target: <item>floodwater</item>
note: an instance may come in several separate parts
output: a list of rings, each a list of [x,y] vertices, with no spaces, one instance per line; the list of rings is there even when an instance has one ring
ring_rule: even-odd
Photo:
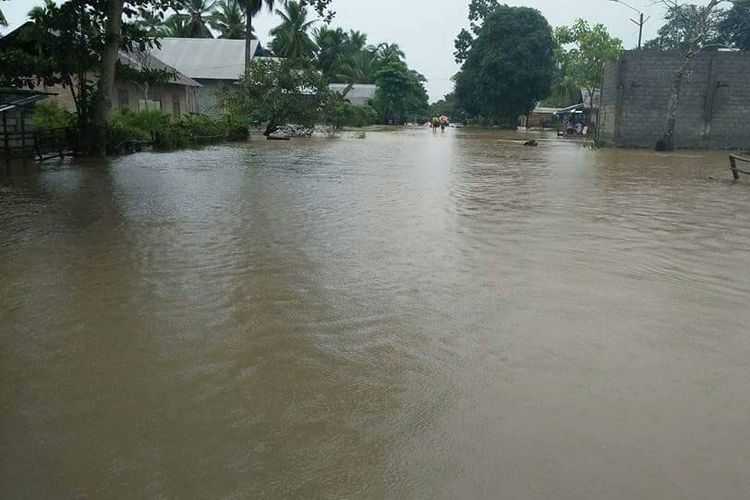
[[[264,141],[165,154],[142,153],[109,161],[6,169],[0,175],[0,495],[5,498],[133,498],[412,497],[544,499],[748,499],[750,489],[750,182],[732,183],[725,153],[593,150],[543,134],[538,148],[522,147],[522,133],[410,130],[331,140]]]

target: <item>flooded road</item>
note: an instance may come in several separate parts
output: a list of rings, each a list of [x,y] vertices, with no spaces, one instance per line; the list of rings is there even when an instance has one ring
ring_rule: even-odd
[[[544,135],[537,149],[520,146],[521,134],[452,130],[444,134],[413,130],[396,133],[369,133],[365,139],[303,140],[160,154],[143,153],[110,161],[7,171],[0,176],[0,486],[5,498],[108,498],[389,497],[611,499],[746,498],[750,497],[750,184],[731,184],[725,153],[591,150]]]

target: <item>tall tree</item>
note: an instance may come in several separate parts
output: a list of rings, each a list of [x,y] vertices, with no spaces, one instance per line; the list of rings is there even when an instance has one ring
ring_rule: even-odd
[[[274,37],[271,43],[272,50],[278,57],[293,58],[306,58],[311,59],[316,49],[315,44],[310,35],[310,29],[317,20],[308,20],[308,10],[295,0],[286,0],[282,9],[277,9],[276,13],[282,18],[281,24],[271,30],[270,34]]]
[[[424,119],[429,109],[428,98],[424,85],[425,79],[423,75],[409,68],[403,61],[386,63],[376,73],[375,82],[378,87],[373,104],[380,114],[384,123],[402,124],[414,120]]]
[[[238,4],[244,8],[245,12],[246,27],[245,38],[245,65],[247,66],[253,58],[252,48],[253,32],[253,19],[263,8],[265,6],[269,12],[273,11],[275,0],[236,0]]]
[[[134,21],[134,25],[139,29],[146,33],[149,37],[158,38],[165,36],[168,36],[169,30],[165,20],[164,12],[145,9],[140,10],[137,19]]]
[[[192,28],[189,15],[181,13],[175,13],[165,20],[163,27],[163,36],[167,37],[182,38],[192,38]]]
[[[364,50],[367,45],[367,34],[361,32],[357,30],[350,30],[348,34],[348,50],[352,52],[356,52]]]
[[[381,62],[375,51],[366,49],[356,52],[347,54],[338,67],[338,71],[336,75],[336,79],[348,83],[357,83],[370,84],[375,83],[376,75],[382,66]]]
[[[703,22],[702,17],[703,13],[701,6],[694,4],[675,4],[667,9],[665,16],[665,24],[658,29],[657,37],[643,45],[645,49],[687,51],[693,38],[699,29],[704,29],[706,33],[699,37],[700,48],[707,46],[715,46],[719,43],[719,26],[722,14],[717,8],[705,19],[705,26],[702,26]]]
[[[606,63],[617,60],[623,49],[621,40],[610,36],[604,25],[599,24],[592,26],[582,19],[578,19],[571,27],[561,26],[554,31],[554,38],[556,43],[555,56],[557,60],[557,71],[556,78],[553,82],[552,95],[560,98],[572,93],[577,96],[581,88],[585,89],[590,99],[594,99],[596,89],[600,88]],[[597,103],[592,103],[593,108]]]
[[[319,117],[320,108],[325,98],[329,95],[327,83],[318,70],[310,62],[303,59],[285,59],[274,61],[254,59],[248,67],[246,73],[237,85],[230,92],[226,103],[234,115],[242,117],[248,122],[266,123],[266,135],[275,131],[277,127],[290,123],[296,123],[304,125],[314,125]]]
[[[750,50],[750,0],[735,0],[733,7],[724,14],[719,24],[718,29],[720,39],[732,47],[742,50]]]
[[[178,0],[178,10],[185,13],[189,18],[189,33],[191,38],[214,38],[208,26],[209,21],[216,4],[216,0]]]
[[[322,72],[324,76],[330,80],[334,80],[339,71],[339,67],[347,49],[348,39],[348,35],[340,28],[332,29],[326,26],[321,27],[313,30],[314,41],[317,47],[316,56],[316,62],[318,67]]]
[[[128,37],[123,35],[123,15],[130,19],[138,15],[138,9],[150,8],[164,10],[172,6],[173,0],[128,0],[127,5],[125,0],[78,0],[93,7],[101,16],[105,20],[102,24],[101,34],[104,43],[95,50],[100,57],[99,74],[99,90],[96,111],[92,125],[92,143],[97,146],[91,152],[102,156],[106,154],[106,134],[107,116],[112,105],[112,95],[115,79],[115,69],[118,51]],[[326,19],[330,19],[334,14],[329,7],[333,0],[301,0],[306,4],[313,4],[320,15],[325,15]],[[253,26],[249,25],[245,35],[247,45],[250,46]],[[258,3],[264,0],[242,0],[245,6]],[[253,56],[248,49],[245,56],[248,61]],[[145,43],[154,43],[152,38]],[[259,4],[254,14],[260,10]],[[249,23],[253,16],[248,16]]]
[[[472,0],[470,7],[471,32],[463,30],[456,41],[456,59],[463,63],[460,71],[455,78],[455,93],[459,105],[470,113],[483,116],[509,127],[514,127],[519,116],[526,114],[543,98],[549,94],[554,67],[553,51],[554,45],[551,27],[539,11],[530,8],[501,5],[495,0]]]
[[[218,7],[212,14],[209,22],[212,28],[220,33],[219,38],[230,39],[245,39],[246,24],[245,13],[234,0],[220,0],[217,5]]]
[[[672,79],[670,95],[667,106],[665,125],[663,137],[656,145],[656,149],[670,151],[674,149],[674,134],[676,121],[684,79],[689,74],[693,60],[702,49],[711,35],[714,20],[717,10],[725,0],[710,0],[707,4],[697,7],[697,14],[693,20],[694,28],[691,32],[683,51],[682,60]],[[684,5],[677,0],[661,0],[672,11],[677,12]]]
[[[384,42],[379,44],[376,49],[377,56],[383,64],[401,61],[405,56],[403,51],[398,44],[392,43],[388,43]]]

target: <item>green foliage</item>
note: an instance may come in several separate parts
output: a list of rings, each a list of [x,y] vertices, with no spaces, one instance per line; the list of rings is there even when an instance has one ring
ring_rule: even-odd
[[[69,0],[64,2],[47,1],[43,6],[35,7],[29,14],[31,23],[0,40],[0,86],[12,85],[33,88],[42,84],[50,86],[60,85],[71,90],[76,108],[77,126],[81,132],[90,132],[91,123],[94,119],[100,79],[97,73],[101,67],[103,53],[109,39],[106,34],[107,14],[107,3],[103,0]],[[156,19],[162,17],[167,1],[130,0],[124,3],[121,49],[134,53],[152,46],[157,33],[153,29]],[[146,11],[152,19],[146,22]]]
[[[354,127],[363,127],[379,123],[380,119],[378,112],[371,106],[367,105],[368,106],[355,107],[349,106],[344,125]]]
[[[76,123],[76,119],[75,115],[63,109],[55,101],[44,101],[34,106],[33,121],[34,130],[45,130],[69,127]]]
[[[411,121],[419,120],[427,114],[429,109],[427,92],[424,86],[425,78],[417,72],[411,69],[402,61],[395,61],[383,65],[376,74],[375,81],[378,87],[373,105],[380,114],[384,124],[401,124]]]
[[[464,116],[454,93],[450,93],[443,98],[430,105],[430,110],[429,115],[432,117],[444,114],[450,118],[452,122],[463,121]]]
[[[125,109],[111,117],[108,128],[108,152],[113,153],[119,152],[123,143],[127,141],[138,141],[152,143],[155,150],[170,150],[195,146],[207,143],[220,141],[229,137],[233,140],[247,139],[247,126],[242,133],[242,125],[236,121],[228,119],[216,119],[202,115],[194,115],[183,116],[178,119],[172,119],[167,115],[158,110],[131,112]]]
[[[539,11],[529,8],[500,5],[494,0],[473,0],[470,7],[473,35],[465,30],[456,41],[458,59],[464,61],[461,70],[455,77],[455,95],[460,107],[472,115],[482,115],[493,120],[497,120],[510,127],[515,126],[518,116],[525,114],[533,108],[537,102],[549,94],[554,67],[553,51],[554,45],[551,28]]]
[[[315,20],[308,21],[308,13],[306,8],[300,6],[300,3],[294,0],[285,0],[283,10],[276,9],[276,13],[282,18],[281,24],[271,30],[272,37],[271,48],[276,56],[287,58],[312,58],[316,48],[309,32]]]
[[[154,132],[160,128],[166,126],[169,120],[167,116],[158,111],[153,111],[133,113],[125,109],[111,117],[107,127],[107,144],[106,149],[108,154],[117,154],[122,152],[126,144],[131,141],[146,142],[150,142],[153,140]]]
[[[693,4],[675,4],[670,6],[665,15],[665,23],[659,30],[656,38],[645,43],[643,48],[658,50],[677,50],[685,52],[689,49],[693,40],[699,37],[699,47],[722,45],[719,39],[719,27],[722,17],[722,12],[717,9],[711,11],[703,21],[705,13],[703,7]]]
[[[217,5],[218,9],[211,14],[209,21],[211,27],[220,33],[219,38],[228,39],[244,39],[246,31],[246,15],[237,2],[233,0],[220,0]]]
[[[583,88],[594,89],[600,86],[604,69],[604,65],[608,62],[617,60],[622,51],[622,41],[609,35],[604,25],[599,24],[591,26],[584,19],[578,19],[572,27],[560,27],[555,30],[555,40],[558,45],[557,56],[562,72],[559,84],[563,87]]]
[[[225,124],[222,121],[201,115],[195,116],[183,116],[176,120],[169,120],[168,125],[154,133],[154,149],[159,150],[168,150],[184,148],[224,140],[226,136]]]
[[[177,15],[183,17],[186,29],[182,32],[186,33],[189,38],[213,38],[213,35],[209,29],[208,24],[216,4],[216,0],[176,0],[176,5]]]
[[[322,107],[330,95],[326,81],[311,62],[300,59],[260,60],[255,59],[248,65],[246,73],[240,81],[229,93],[227,100],[227,108],[229,113],[248,123],[267,123],[269,132],[281,125],[292,123],[308,126],[314,125],[320,116]]]
[[[750,0],[735,0],[731,9],[724,13],[718,27],[719,35],[722,41],[732,47],[742,50],[750,50]]]

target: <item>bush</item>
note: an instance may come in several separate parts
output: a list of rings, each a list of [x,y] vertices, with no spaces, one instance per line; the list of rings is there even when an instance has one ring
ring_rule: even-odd
[[[248,130],[246,126],[242,128],[241,124],[231,122],[227,119],[221,120],[201,115],[194,115],[184,116],[174,120],[159,110],[133,112],[122,110],[111,118],[108,130],[108,151],[112,154],[123,152],[122,145],[128,142],[136,141],[151,142],[155,150],[168,150],[191,147],[201,144],[222,141],[230,135],[235,140],[240,140],[248,138]]]
[[[63,128],[74,125],[75,121],[75,114],[69,112],[60,107],[55,101],[46,101],[35,105],[32,121],[35,130],[45,130]]]
[[[226,135],[227,141],[232,142],[240,142],[247,141],[249,137],[249,128],[247,124],[243,124],[238,121],[232,120],[234,119],[227,118],[225,123]]]
[[[151,140],[151,134],[139,128],[112,121],[108,124],[107,133],[107,154],[120,154],[124,152],[128,149],[128,144],[134,141],[147,142]]]
[[[358,127],[362,127],[379,123],[380,119],[379,115],[375,109],[372,106],[368,105],[367,106],[357,107],[350,107],[346,121],[346,126]]]

